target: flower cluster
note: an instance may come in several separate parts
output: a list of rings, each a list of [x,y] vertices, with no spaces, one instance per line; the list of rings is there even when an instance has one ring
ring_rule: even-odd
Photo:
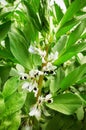
[[[29,50],[29,52],[33,54],[37,54],[40,55],[41,59],[42,59],[42,63],[45,63],[45,65],[42,69],[43,73],[42,71],[41,73],[40,71],[39,74],[39,75],[44,73],[43,72],[44,72],[47,72],[54,71],[57,67],[52,64],[58,57],[58,52],[57,51],[54,53],[51,52],[48,56],[46,61],[46,51],[44,51],[31,45],[28,50]],[[36,71],[37,73],[37,70]]]
[[[45,50],[42,50],[38,48],[31,45],[30,44],[29,50],[28,48],[29,53],[33,54],[37,54],[41,57],[42,61],[42,65],[40,70],[36,68],[34,68],[27,73],[29,74],[25,73],[25,72],[23,68],[22,69],[23,70],[21,73],[21,68],[20,70],[19,66],[17,66],[17,69],[19,69],[19,73],[21,81],[22,80],[24,80],[22,87],[22,89],[27,91],[29,92],[33,92],[35,97],[36,97],[37,101],[36,104],[33,105],[30,109],[29,114],[30,116],[34,116],[39,120],[41,116],[41,111],[42,107],[45,102],[50,103],[54,102],[53,101],[52,96],[53,95],[49,94],[45,96],[42,96],[41,93],[39,95],[39,91],[40,87],[39,84],[40,80],[39,82],[41,76],[43,77],[49,74],[55,74],[55,71],[57,67],[53,65],[53,63],[58,57],[58,52],[52,53],[54,52],[52,52],[48,54],[47,53]]]

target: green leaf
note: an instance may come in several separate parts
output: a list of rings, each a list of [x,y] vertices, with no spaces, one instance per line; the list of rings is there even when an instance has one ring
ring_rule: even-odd
[[[0,48],[0,57],[5,59],[9,59],[14,62],[15,61],[17,60],[13,57],[13,56],[11,52],[8,50],[6,49],[8,48]]]
[[[8,128],[10,130],[18,130],[19,127],[21,122],[21,117],[20,112],[16,112],[16,113],[12,115],[10,119],[11,123]]]
[[[60,7],[55,3],[54,4],[55,10],[58,23],[62,18],[63,16],[63,13]]]
[[[5,23],[0,25],[0,41],[4,39],[10,29],[11,25],[11,21],[7,21],[9,22],[5,22]]]
[[[3,92],[4,97],[5,99],[14,93],[18,88],[19,78],[17,77],[13,77],[9,79],[8,79],[4,85]]]
[[[86,75],[82,77],[77,83],[78,84],[85,83],[86,81]]]
[[[0,16],[0,20],[2,20],[6,17],[12,13],[13,12],[3,12],[5,13],[1,13]]]
[[[5,103],[6,109],[4,115],[5,116],[10,115],[20,110],[23,106],[25,102],[26,98],[26,93],[22,92],[18,92],[20,93],[16,92],[12,95],[11,95]]]
[[[37,12],[39,8],[40,0],[31,0],[30,3],[33,7],[34,11]],[[27,1],[28,3],[28,0]]]
[[[78,53],[82,51],[83,51],[83,50],[86,46],[86,42],[82,42],[81,44],[76,44],[72,46],[72,47],[65,51],[63,50],[65,52],[61,52],[64,54],[59,55],[58,59],[54,62],[55,65],[59,65],[63,63],[68,60],[74,56]]]
[[[71,93],[65,93],[67,94],[62,94],[58,95],[55,97],[53,97],[53,103],[47,104],[48,107],[52,109],[67,115],[71,115],[72,114],[80,107],[81,107],[82,103],[80,99],[75,95]]]
[[[35,38],[38,38],[38,32],[35,28],[30,20],[28,20],[27,25],[26,23],[23,31],[23,32],[26,39],[30,42],[32,41],[32,42],[37,39]]]
[[[26,44],[27,44],[25,40],[22,36],[17,33],[13,32],[10,32],[9,34],[10,44],[10,48],[12,53],[19,63],[25,67],[25,68],[30,69],[31,69],[32,65],[31,61],[31,57],[28,51],[28,48],[26,48]]]
[[[36,13],[33,8],[33,6],[26,1],[24,1],[24,3],[28,11],[28,13],[30,17],[31,21],[38,31],[41,31],[42,27],[41,29],[41,24],[39,19]]]
[[[75,120],[74,116],[70,116],[62,114],[58,112],[59,113],[55,113],[55,114],[51,119],[50,117],[49,122],[46,123],[48,123],[45,130],[74,130],[72,129],[71,128],[72,125],[74,129],[75,125],[75,122],[78,120]],[[80,130],[80,129],[79,128],[79,130]]]
[[[70,46],[76,43],[75,42],[80,38],[80,36],[83,32],[85,28],[86,22],[84,21],[82,21],[75,29],[70,35],[67,43],[67,48],[68,48],[72,47]]]
[[[9,3],[12,3],[12,5],[15,0],[5,0]]]
[[[86,39],[86,32],[80,36],[80,38],[85,39]]]
[[[67,41],[67,36],[66,35],[62,35],[64,36],[60,36],[62,37],[60,38],[52,49],[54,52],[57,51],[60,53],[61,53],[64,48]]]
[[[84,116],[84,110],[82,106],[76,111],[76,113],[78,120],[81,120],[79,121],[83,120]]]
[[[69,0],[63,0],[65,4],[66,8],[70,7],[69,6]]]
[[[69,7],[67,11],[63,17],[61,21],[60,26],[63,26],[64,22],[65,23],[73,17],[76,12],[77,12],[86,5],[86,0],[81,1],[83,0],[76,0],[73,2],[72,3]],[[77,5],[78,8],[76,8]]]
[[[42,61],[41,57],[37,54],[33,54],[32,57],[33,62],[33,66],[36,67],[42,65]]]
[[[18,130],[21,120],[21,117],[20,112],[20,111],[13,114],[10,116],[5,117],[0,124],[0,130],[6,130],[4,129],[14,130]]]
[[[10,71],[11,67],[6,65],[7,66],[0,66],[0,76],[2,83],[2,85],[5,83],[9,76]]]
[[[64,77],[64,75],[65,77],[64,72],[62,68],[59,68],[56,73],[55,77],[53,77],[50,81],[50,90],[52,94],[53,92],[53,94],[58,91],[58,90],[60,87],[60,83]]]
[[[28,114],[30,110],[31,106],[33,106],[36,102],[36,98],[34,97],[34,93],[32,92],[28,93],[27,94],[26,100],[24,105],[25,113],[27,113]]]
[[[1,117],[2,116],[5,109],[5,105],[3,96],[1,92],[0,93],[0,119]]]
[[[64,90],[71,86],[72,85],[73,85],[80,80],[81,80],[82,76],[86,73],[86,64],[84,64],[78,67],[67,75],[62,81],[60,85],[61,89]]]
[[[79,20],[77,20],[73,18],[73,19],[64,24],[65,25],[60,28],[59,29],[56,34],[56,38],[58,39],[61,35],[70,33],[70,29],[72,29],[75,25],[79,23]]]

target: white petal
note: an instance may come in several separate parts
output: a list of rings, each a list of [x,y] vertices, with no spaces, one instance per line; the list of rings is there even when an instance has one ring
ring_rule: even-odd
[[[45,100],[48,100],[52,98],[52,94],[48,94],[47,96],[46,94]]]
[[[22,89],[27,89],[29,85],[29,84],[30,83],[26,82],[22,85]]]
[[[43,96],[39,96],[38,99],[38,104],[42,104],[44,101],[44,97]]]
[[[33,46],[31,44],[28,50],[29,52],[35,54],[36,52],[36,48]]]
[[[34,116],[39,120],[41,116],[41,110],[37,108],[37,105],[34,105],[30,110],[29,114],[30,116]]]
[[[54,62],[58,57],[58,52],[57,51],[54,53],[50,53],[48,56],[48,61]]]
[[[18,64],[16,65],[16,69],[17,69],[19,73],[24,73],[25,71],[24,67],[22,65]]]
[[[31,116],[35,116],[37,109],[37,107],[35,106],[31,108],[29,114]]]
[[[30,93],[32,91],[34,86],[33,85],[31,81],[31,83],[27,82],[26,82],[22,85],[22,89],[25,89],[29,91]]]
[[[49,62],[48,62],[46,66],[43,67],[43,71],[54,71],[57,67],[51,64],[53,63]]]
[[[43,72],[36,69],[35,71],[34,69],[29,72],[30,77],[34,78],[37,74],[39,76],[44,74],[43,73]]]
[[[22,78],[24,81],[26,76],[27,79],[28,78],[28,74],[26,73],[21,73],[23,72],[19,73],[19,74]]]

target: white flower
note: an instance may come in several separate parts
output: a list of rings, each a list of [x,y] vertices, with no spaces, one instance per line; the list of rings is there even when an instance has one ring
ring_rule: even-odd
[[[43,72],[36,69],[35,71],[34,69],[30,71],[29,74],[31,78],[33,78],[37,76],[43,75]]]
[[[28,74],[24,72],[26,71],[25,70],[23,66],[19,64],[18,65],[17,63],[16,68],[18,72],[19,77],[20,75],[20,79],[24,80],[28,78]]]
[[[33,89],[33,85],[32,82],[26,82],[22,85],[22,89],[24,89],[25,91],[25,89],[29,91],[30,93]]]
[[[45,102],[52,103],[53,101],[52,94],[48,94],[47,96],[46,94],[45,101]]]
[[[39,49],[37,49],[38,53],[41,57],[42,59],[42,63],[46,63],[45,59],[46,53],[46,51],[43,51]]]
[[[38,51],[40,55],[41,56],[45,57],[46,55],[46,51],[41,51],[43,50],[38,49]]]
[[[5,48],[5,41],[3,41],[5,40],[1,41],[0,45]]]
[[[51,64],[53,63],[49,62],[48,62],[46,66],[43,67],[43,71],[47,72],[54,71],[57,67]]]
[[[23,72],[19,73],[21,81],[22,80],[26,80],[28,78],[28,74],[26,73],[21,73]]]
[[[47,96],[46,94],[45,100],[49,100],[48,99],[52,98],[52,94],[48,94]]]
[[[34,92],[34,96],[37,97],[38,91],[38,87],[34,85],[33,92]]]
[[[31,45],[30,46],[28,50],[30,53],[35,54],[37,53],[37,48]]]
[[[64,66],[63,64],[64,67],[70,66],[71,62],[69,59],[68,61],[64,62]]]
[[[57,51],[54,53],[51,52],[48,56],[48,61],[54,62],[58,57],[58,52]]]
[[[44,58],[45,58],[46,54],[46,51],[42,51],[42,50],[31,45],[30,46],[28,50],[29,52],[33,54],[37,54],[41,56],[42,60],[42,63],[45,63],[46,62]]]
[[[37,105],[33,105],[35,106],[31,107],[29,114],[30,116],[34,116],[39,120],[41,116],[41,111],[38,107]]]
[[[39,96],[38,99],[38,104],[40,105],[44,102],[45,98],[43,96]]]
[[[28,90],[26,91],[32,92],[33,90],[34,93],[35,98],[36,97],[38,93],[38,86],[37,88],[38,84],[35,82],[25,82],[22,86],[23,91],[24,90]]]

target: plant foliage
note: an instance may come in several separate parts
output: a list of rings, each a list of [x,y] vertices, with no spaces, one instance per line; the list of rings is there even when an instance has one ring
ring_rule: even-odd
[[[66,10],[65,12],[60,5],[54,1],[52,5],[50,0],[5,0],[6,4],[5,6],[2,1],[0,4],[0,130],[63,130],[85,130],[86,128],[86,72],[86,0],[62,0]]]

